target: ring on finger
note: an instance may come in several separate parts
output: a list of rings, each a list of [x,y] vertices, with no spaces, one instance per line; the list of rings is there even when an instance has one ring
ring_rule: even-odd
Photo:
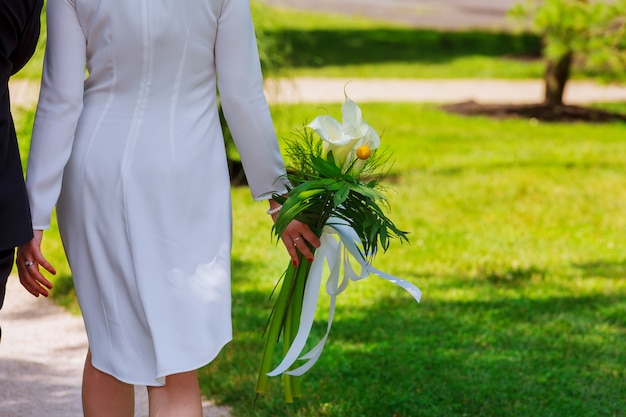
[[[27,267],[31,266],[35,264],[33,261],[25,261],[24,263],[26,267]]]

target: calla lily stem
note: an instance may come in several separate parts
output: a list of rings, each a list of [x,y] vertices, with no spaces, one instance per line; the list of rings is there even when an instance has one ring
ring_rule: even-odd
[[[306,258],[300,255],[297,267],[290,263],[284,275],[282,284],[268,323],[264,336],[264,348],[259,372],[256,385],[256,396],[267,393],[267,387],[270,377],[266,374],[271,371],[276,346],[282,335],[283,343],[283,356],[287,353],[297,333],[301,314],[304,291],[311,264]],[[289,403],[293,402],[293,398],[301,396],[301,390],[299,377],[283,374],[283,380],[285,391],[285,400]]]

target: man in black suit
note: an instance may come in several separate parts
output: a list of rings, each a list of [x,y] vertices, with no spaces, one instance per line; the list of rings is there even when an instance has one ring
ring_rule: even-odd
[[[21,164],[15,129],[10,110],[10,101],[8,87],[9,78],[25,65],[34,52],[40,32],[40,16],[44,0],[0,0],[0,309],[4,301],[7,280],[13,265],[15,247],[31,240],[33,236],[30,213]]]

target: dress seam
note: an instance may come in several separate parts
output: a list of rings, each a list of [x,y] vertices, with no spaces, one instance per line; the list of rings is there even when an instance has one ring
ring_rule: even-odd
[[[133,261],[133,240],[129,222],[130,216],[128,204],[128,189],[127,178],[132,162],[136,145],[139,137],[140,127],[142,123],[148,100],[150,94],[153,71],[154,67],[152,45],[150,39],[149,5],[147,0],[142,0],[142,9],[143,43],[142,68],[142,80],[139,91],[128,136],[128,140],[122,161],[120,177],[120,181],[122,189],[122,206],[124,218],[123,220],[127,238],[132,271],[134,290],[140,298],[141,313],[146,330],[152,334],[146,313],[138,284],[136,264]],[[156,360],[156,351],[153,351]]]
[[[189,38],[189,31],[187,31],[187,35],[185,41],[185,43],[181,60],[176,76],[172,97],[171,105],[170,110],[170,150],[172,159],[175,160],[176,156],[174,145],[175,141],[175,115],[177,107],[180,94],[180,89],[183,77],[184,69],[184,63],[185,63],[188,50]]]

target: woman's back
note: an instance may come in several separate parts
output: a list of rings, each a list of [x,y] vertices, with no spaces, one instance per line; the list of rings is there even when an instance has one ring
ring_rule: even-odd
[[[202,98],[197,89],[206,94],[215,90],[215,58],[214,51],[220,14],[223,0],[143,0],[139,1],[117,0],[76,0],[76,14],[86,40],[87,70],[89,74],[86,85],[86,97],[110,92],[131,99],[141,93],[144,99],[171,100],[182,95],[185,100]]]
[[[255,36],[247,0],[48,0],[48,47],[27,175],[35,228],[47,228],[52,209],[58,198],[57,215],[89,338],[94,366],[118,379],[139,385],[161,385],[165,375],[199,367],[211,361],[231,336],[230,303],[230,186],[216,98],[217,83],[223,108],[243,162],[253,197],[262,199],[286,189],[277,179],[285,171],[264,94]]]

